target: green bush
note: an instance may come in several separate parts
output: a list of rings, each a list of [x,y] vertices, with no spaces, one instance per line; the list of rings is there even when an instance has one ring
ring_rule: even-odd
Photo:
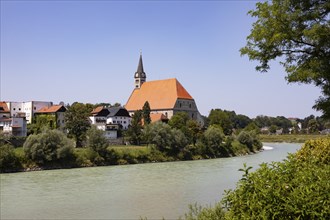
[[[13,146],[9,145],[10,144],[0,145],[0,172],[11,172],[16,171],[22,168],[18,158],[17,157],[14,152],[14,150]]]
[[[27,139],[23,146],[26,155],[28,159],[30,159],[35,162],[39,165],[44,166],[54,165],[60,163],[64,165],[70,163],[73,159],[73,154],[74,142],[66,137],[65,134],[60,131],[56,130],[45,130],[43,133],[35,135],[30,135]]]
[[[242,179],[239,181],[236,189],[232,191],[228,191],[223,201],[223,203],[228,211],[225,216],[231,219],[329,219],[330,215],[330,185],[328,180],[330,175],[329,159],[330,143],[328,138],[323,140],[313,141],[307,142],[303,148],[294,155],[290,155],[287,159],[282,162],[276,162],[269,164],[262,164],[256,172],[250,173],[246,172]]]
[[[184,218],[179,218],[182,220],[182,219],[189,220],[220,220],[225,219],[225,212],[222,208],[220,203],[216,204],[215,207],[203,207],[195,203],[194,205],[189,205],[189,212],[185,214]]]
[[[87,132],[87,147],[88,147],[92,149],[100,155],[100,156],[105,157],[105,156],[107,152],[108,142],[104,134],[104,131],[97,129],[96,126],[92,126]]]

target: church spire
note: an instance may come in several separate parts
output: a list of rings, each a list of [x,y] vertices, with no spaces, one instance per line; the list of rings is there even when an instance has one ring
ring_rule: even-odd
[[[142,52],[140,52],[140,56],[137,70],[134,75],[135,81],[135,88],[140,88],[142,85],[146,80],[146,73],[144,72],[142,58]]]

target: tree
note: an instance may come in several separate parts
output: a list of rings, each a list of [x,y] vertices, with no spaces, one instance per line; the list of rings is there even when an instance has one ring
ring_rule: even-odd
[[[88,118],[90,114],[93,109],[93,105],[89,104],[85,104],[76,102],[69,106],[68,109],[65,115],[66,124],[66,128],[68,131],[68,136],[74,138],[76,142],[76,146],[78,147],[82,147],[84,142],[86,138],[86,133],[87,131],[90,127],[91,126],[88,120]]]
[[[313,108],[322,111],[325,117],[330,118],[330,34],[330,19],[329,15],[330,9],[330,4],[328,0],[272,0],[271,4],[268,1],[256,4],[256,9],[249,11],[250,16],[258,18],[254,23],[250,34],[247,38],[247,45],[240,49],[241,55],[247,55],[250,60],[256,60],[261,63],[255,67],[257,71],[266,72],[270,69],[269,62],[280,57],[280,64],[284,66],[285,70],[288,74],[286,78],[289,83],[296,82],[300,83],[313,84],[321,88],[323,96],[319,98]]]
[[[308,133],[317,133],[318,131],[319,124],[318,123],[316,119],[310,119],[308,122]]]
[[[142,113],[145,126],[146,125],[151,123],[150,113],[151,111],[150,106],[148,101],[147,100],[144,104],[143,108],[142,109]]]
[[[23,148],[27,157],[38,164],[43,165],[50,165],[57,162],[62,162],[69,161],[73,155],[74,144],[72,140],[68,139],[64,133],[60,131],[56,130],[46,130],[41,133],[36,135],[30,135],[24,143]]]
[[[143,111],[139,110],[135,112],[132,118],[131,124],[128,129],[126,133],[126,135],[131,144],[139,145],[141,141],[142,137],[142,112]]]
[[[223,111],[220,109],[212,109],[209,115],[209,124],[212,125],[218,125],[222,128],[225,135],[229,135],[232,133],[233,125],[229,117],[229,114],[224,111]]]
[[[171,117],[171,118],[168,123],[172,128],[181,129],[185,127],[186,127],[187,123],[189,120],[189,115],[185,112],[179,112],[177,113]]]
[[[100,156],[105,157],[107,152],[108,142],[104,134],[104,131],[97,129],[97,127],[96,126],[92,126],[87,132],[87,147],[89,147],[99,154]]]
[[[154,144],[157,150],[158,150],[165,153],[170,156],[174,156],[178,154],[186,145],[187,144],[187,140],[184,134],[179,130],[175,128],[171,128],[169,125],[162,122],[158,122],[151,124],[146,127],[143,132],[146,140],[148,144]]]

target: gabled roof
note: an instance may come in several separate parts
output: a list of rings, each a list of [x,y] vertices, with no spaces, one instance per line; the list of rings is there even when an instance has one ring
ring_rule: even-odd
[[[129,113],[128,112],[125,108],[121,107],[111,107],[107,109],[109,110],[108,118],[109,117],[119,116],[126,117],[130,117]]]
[[[133,111],[137,110],[142,109],[145,102],[148,101],[151,109],[170,109],[174,108],[177,99],[186,99],[193,100],[192,96],[191,96],[175,77],[171,79],[159,80],[146,82],[142,84],[141,88],[134,89],[132,93],[125,106],[128,111]]]
[[[151,115],[150,113],[151,122],[164,121],[168,121],[168,119],[164,114],[160,113],[152,113]]]
[[[38,111],[35,113],[49,113],[64,112],[66,111],[66,108],[62,105],[55,105],[48,107],[44,107],[42,108]]]
[[[6,102],[0,102],[0,112],[3,113],[10,113],[8,106],[7,106]]]
[[[104,106],[100,106],[94,109],[93,110],[91,113],[93,116],[101,116],[105,117],[105,116],[109,115],[109,111],[108,109],[103,107]]]

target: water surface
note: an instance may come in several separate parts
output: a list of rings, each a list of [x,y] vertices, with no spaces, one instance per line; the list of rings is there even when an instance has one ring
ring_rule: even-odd
[[[152,219],[159,219],[163,217],[167,219],[176,219],[187,211],[188,205],[196,202],[203,205],[212,204],[220,200],[225,189],[234,188],[242,173],[237,171],[244,163],[255,168],[263,162],[279,161],[286,158],[288,152],[292,153],[299,149],[301,144],[266,143],[270,148],[257,154],[238,157],[196,161],[140,164],[132,165],[74,169],[41,171],[9,174],[0,174],[1,195],[0,219],[138,219],[143,216]]]

